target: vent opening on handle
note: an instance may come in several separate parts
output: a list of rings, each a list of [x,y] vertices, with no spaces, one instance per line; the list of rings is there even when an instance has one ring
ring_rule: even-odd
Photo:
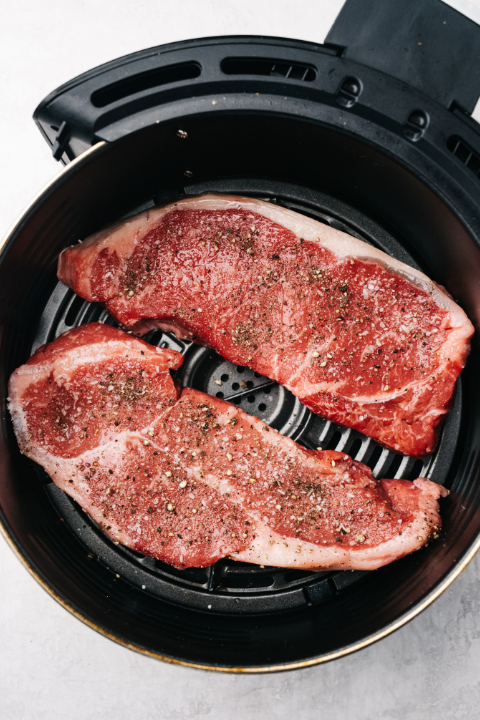
[[[313,66],[271,59],[261,58],[250,58],[239,57],[224,59],[221,64],[221,70],[228,75],[257,75],[282,77],[294,80],[298,80],[308,82],[315,80],[316,76],[316,70]]]
[[[101,108],[143,91],[152,89],[163,85],[197,78],[201,73],[201,66],[196,62],[191,62],[181,63],[159,68],[134,75],[111,84],[96,91],[92,94],[91,99],[92,104],[97,108]]]
[[[480,155],[473,150],[469,145],[458,136],[450,136],[447,141],[447,146],[450,151],[478,177],[480,178]]]

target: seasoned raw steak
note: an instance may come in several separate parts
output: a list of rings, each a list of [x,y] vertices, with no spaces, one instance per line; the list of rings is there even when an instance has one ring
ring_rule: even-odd
[[[284,385],[316,413],[365,433],[389,448],[415,457],[430,453],[435,445],[435,429],[450,408],[456,380],[465,363],[474,326],[445,291],[422,274],[357,239],[291,211],[261,201],[238,197],[209,195],[180,201],[142,214],[111,227],[62,252],[57,276],[85,299],[105,302],[109,312],[138,334],[157,326],[211,347],[232,362],[248,366]]]
[[[374,480],[369,468],[341,453],[308,451],[229,403],[191,389],[178,393],[168,370],[180,366],[183,357],[176,352],[153,347],[116,329],[93,323],[66,333],[50,345],[40,347],[28,362],[13,373],[9,386],[9,406],[21,452],[41,464],[59,487],[67,492],[118,542],[178,567],[206,566],[225,556],[256,563],[299,568],[374,569],[421,547],[440,527],[437,499],[444,490],[430,481]]]

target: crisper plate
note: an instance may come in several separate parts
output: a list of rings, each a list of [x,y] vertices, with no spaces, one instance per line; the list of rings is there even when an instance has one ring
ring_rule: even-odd
[[[38,467],[39,480],[45,485],[45,491],[71,530],[85,545],[91,560],[103,563],[122,578],[154,595],[187,607],[234,614],[269,612],[322,603],[362,580],[365,572],[327,571],[317,572],[258,566],[223,559],[211,567],[180,570],[114,543],[103,532],[74,501],[56,487],[44,471]],[[155,330],[143,338],[152,344],[177,350],[186,357],[177,375],[182,384],[235,403],[245,411],[256,416],[280,432],[309,448],[319,447],[344,452],[369,466],[376,478],[432,478],[441,485],[445,482],[458,438],[462,391],[459,379],[455,406],[444,426],[435,453],[421,460],[393,453],[359,432],[335,424],[312,413],[285,388],[248,368],[229,363],[212,350],[177,338],[173,334]],[[396,258],[418,268],[418,262],[391,234],[357,210],[327,195],[284,183],[245,179],[210,182],[174,189],[179,193],[194,194],[209,191],[252,196],[295,210],[374,245]],[[59,282],[48,301],[39,323],[32,351],[42,344],[53,340],[65,331],[87,322],[98,321],[115,326],[119,325],[101,305],[85,301]],[[167,198],[157,196],[134,211],[138,212]]]

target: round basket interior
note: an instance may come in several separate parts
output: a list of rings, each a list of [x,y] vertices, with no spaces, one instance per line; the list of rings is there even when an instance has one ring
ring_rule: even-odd
[[[73,165],[39,197],[17,225],[0,259],[2,436],[0,497],[1,519],[7,535],[34,574],[56,597],[82,619],[119,642],[169,660],[218,669],[266,670],[300,666],[349,652],[375,640],[427,605],[461,568],[478,539],[480,496],[478,451],[479,393],[476,368],[477,341],[458,385],[455,406],[444,426],[436,453],[422,461],[392,454],[367,438],[311,415],[286,390],[247,369],[235,367],[208,350],[158,331],[146,337],[152,343],[177,348],[187,356],[179,378],[184,383],[231,400],[304,445],[341,450],[370,465],[376,477],[429,477],[452,491],[441,507],[445,527],[440,538],[421,551],[374,572],[299,572],[222,561],[207,569],[178,571],[112,543],[75,503],[55,487],[43,470],[20,455],[6,408],[7,381],[12,371],[26,360],[35,348],[74,326],[94,320],[115,324],[101,306],[84,302],[55,280],[58,252],[109,222],[179,195],[213,191],[254,196],[291,208],[358,237],[419,268],[450,291],[474,321],[480,302],[480,250],[462,215],[462,209],[443,199],[420,168],[410,168],[358,137],[309,121],[276,114],[221,113],[195,115],[161,123],[91,152]],[[222,376],[222,391],[213,381]]]

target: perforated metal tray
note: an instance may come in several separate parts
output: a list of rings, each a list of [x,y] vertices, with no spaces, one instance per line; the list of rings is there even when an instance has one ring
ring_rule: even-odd
[[[91,560],[103,563],[123,578],[158,597],[189,607],[211,611],[234,613],[272,612],[325,601],[365,577],[365,572],[328,571],[316,572],[257,566],[223,559],[210,568],[179,570],[113,543],[76,503],[55,486],[43,470],[38,468],[39,481],[44,483],[46,492],[66,523],[84,544]],[[458,439],[462,392],[459,380],[454,410],[448,416],[435,453],[421,460],[393,453],[359,432],[335,424],[312,413],[293,395],[275,382],[249,369],[231,364],[210,349],[177,339],[173,334],[153,330],[144,339],[157,346],[173,348],[186,357],[177,375],[182,384],[230,401],[306,447],[339,450],[370,466],[376,478],[402,478],[433,477],[440,485],[445,482]],[[251,195],[302,213],[372,244],[398,259],[418,268],[416,257],[385,229],[357,210],[323,193],[284,183],[244,179],[198,184],[174,190],[191,194],[213,190],[232,194]],[[85,301],[59,282],[49,299],[39,322],[32,351],[42,344],[53,340],[63,332],[88,322],[96,321],[119,326],[101,305]],[[162,195],[135,209],[136,213],[166,198]]]

